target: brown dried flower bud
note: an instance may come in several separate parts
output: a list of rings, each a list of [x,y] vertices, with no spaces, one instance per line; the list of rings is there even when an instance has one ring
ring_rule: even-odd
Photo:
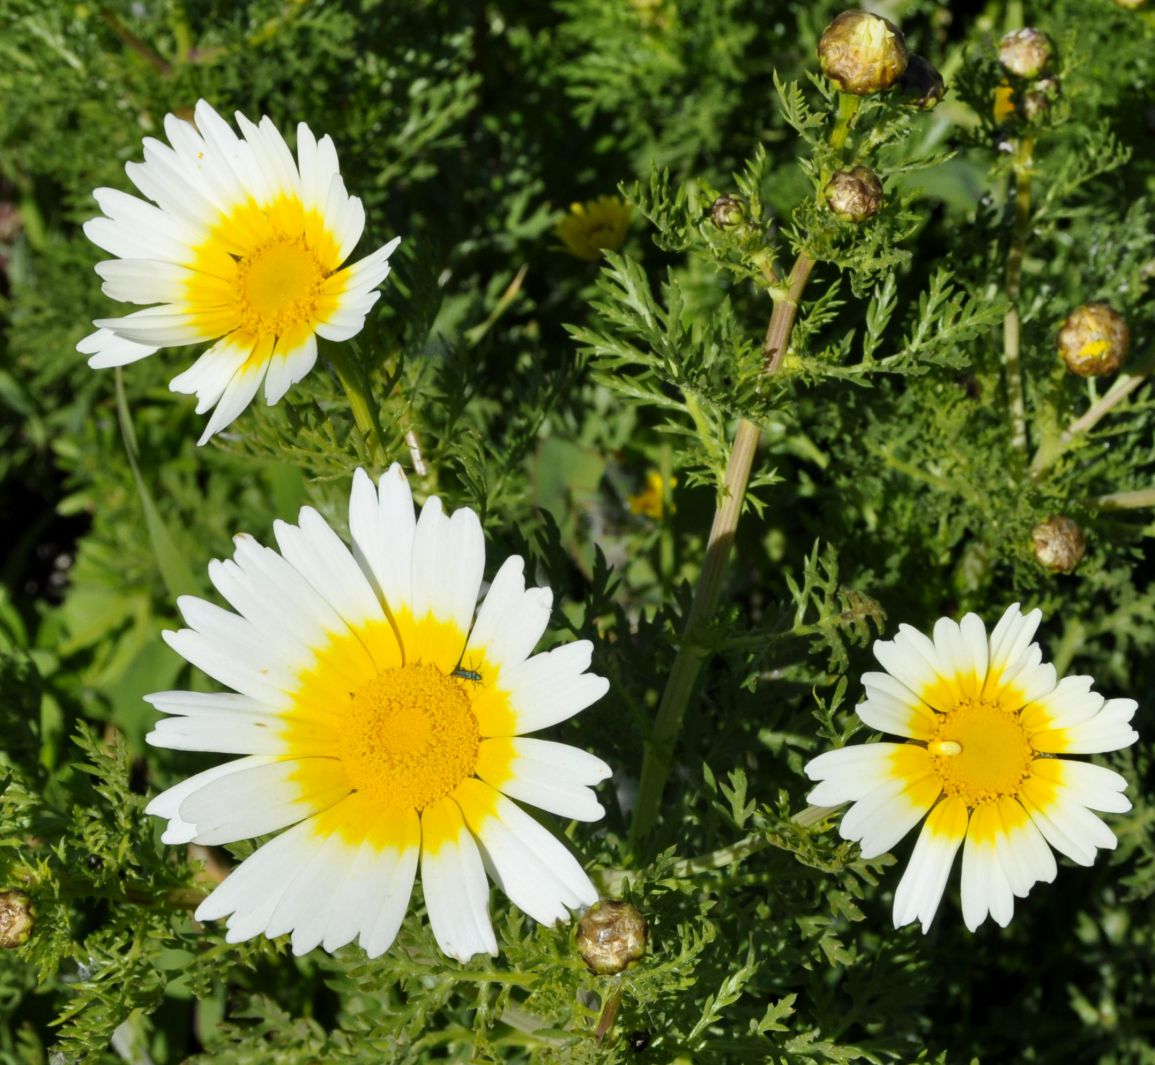
[[[1119,369],[1128,351],[1130,335],[1125,318],[1105,303],[1095,302],[1078,307],[1068,315],[1058,335],[1059,354],[1069,371],[1084,377],[1108,375]]]
[[[855,166],[851,171],[837,171],[824,187],[824,196],[831,211],[842,220],[859,223],[877,214],[883,203],[883,189],[880,181],[873,171],[863,166]]]
[[[1044,568],[1054,573],[1072,573],[1085,554],[1086,540],[1082,529],[1074,520],[1058,514],[1036,525],[1031,532],[1031,540],[1036,560]]]
[[[818,55],[823,73],[838,85],[843,92],[861,96],[876,93],[889,88],[899,79],[907,67],[908,53],[902,33],[893,23],[882,17],[861,10],[841,12],[825,30],[818,45]]]
[[[23,945],[30,937],[34,923],[34,913],[28,896],[18,891],[0,891],[0,948],[13,949]]]
[[[710,216],[712,224],[718,229],[724,232],[732,231],[743,225],[746,219],[746,206],[743,200],[735,196],[724,195],[715,200],[711,208]]]
[[[932,64],[919,55],[911,54],[905,71],[899,80],[898,84],[906,103],[921,110],[932,110],[941,100],[945,93],[945,85],[943,77]]]
[[[1006,34],[1000,41],[998,48],[998,61],[1012,75],[1022,78],[1036,78],[1043,72],[1052,57],[1052,45],[1046,34],[1034,28],[1023,28]]]
[[[642,958],[646,952],[647,923],[640,911],[630,903],[621,900],[605,899],[594,904],[581,919],[578,926],[576,942],[582,958],[593,973],[601,975],[609,975],[621,972],[631,963]]]

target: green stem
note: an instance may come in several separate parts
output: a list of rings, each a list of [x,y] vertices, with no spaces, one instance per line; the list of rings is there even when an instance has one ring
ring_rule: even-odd
[[[371,456],[374,462],[382,462],[387,452],[375,404],[373,403],[369,383],[361,365],[352,358],[344,345],[330,345],[327,355],[344,389],[357,427],[369,444]]]
[[[1092,429],[1116,406],[1148,378],[1145,370],[1137,373],[1120,375],[1105,394],[1099,399],[1081,416],[1070,424],[1055,440],[1045,441],[1039,447],[1032,461],[1030,469],[1032,477],[1037,479],[1069,448],[1076,438]]]
[[[861,96],[847,93],[840,93],[835,127],[830,136],[830,146],[837,151],[841,152],[848,137],[861,104]]]
[[[1013,164],[1013,177],[1015,197],[1013,226],[1007,258],[1006,289],[1009,306],[1004,318],[1004,360],[1008,409],[1011,431],[1011,444],[1017,450],[1024,450],[1027,444],[1024,394],[1020,347],[1021,327],[1018,305],[1021,293],[1021,273],[1026,241],[1030,228],[1031,182],[1034,138],[1027,135],[1018,143]]]
[[[1114,493],[1098,497],[1094,501],[1095,505],[1104,510],[1115,510],[1138,509],[1155,507],[1155,487]]]
[[[695,630],[715,612],[760,435],[760,428],[744,418],[739,424],[725,472],[702,568],[683,627],[682,636],[645,751],[629,842],[636,853],[654,827],[667,778],[673,766],[674,751],[686,709],[706,653],[695,641]],[[781,365],[796,316],[800,298],[815,262],[803,252],[799,254],[790,275],[788,291],[777,293],[763,348],[764,372],[772,376]]]

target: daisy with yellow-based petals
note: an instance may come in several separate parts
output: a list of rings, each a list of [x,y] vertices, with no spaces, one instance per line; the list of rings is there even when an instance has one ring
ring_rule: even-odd
[[[890,849],[926,816],[926,820],[894,897],[893,917],[896,928],[918,919],[927,932],[940,903],[956,853],[963,848],[961,892],[964,922],[972,932],[990,915],[1002,927],[1011,920],[1015,897],[1024,898],[1037,881],[1051,882],[1058,872],[1052,848],[1080,865],[1091,866],[1097,848],[1114,848],[1117,838],[1092,811],[1119,813],[1130,809],[1124,777],[1104,767],[1059,756],[1113,751],[1129,746],[1139,737],[1129,724],[1138,704],[1132,699],[1107,699],[1091,690],[1092,677],[1073,676],[1060,679],[1032,639],[1042,617],[1037,609],[1023,616],[1017,603],[1008,608],[989,637],[981,619],[970,613],[959,622],[940,618],[931,638],[904,624],[893,640],[875,642],[874,654],[887,672],[863,675],[866,698],[856,713],[871,728],[908,739],[905,743],[878,742],[846,747],[819,755],[806,765],[807,776],[821,783],[808,795],[812,804],[825,807],[853,802],[840,821],[841,836],[859,842],[863,857],[874,857]]]
[[[577,714],[607,692],[607,680],[588,672],[593,645],[574,641],[544,653],[531,654],[546,628],[553,598],[548,588],[525,588],[522,558],[513,555],[499,568],[475,617],[484,564],[484,540],[478,517],[468,508],[447,516],[434,496],[416,518],[410,488],[396,464],[375,485],[362,469],[355,473],[349,509],[352,552],[315,510],[302,508],[298,525],[275,523],[278,552],[240,534],[233,560],[210,563],[210,579],[236,612],[188,596],[178,602],[188,628],[165,634],[170,647],[233,692],[210,694],[176,691],[147,697],[166,715],[147,739],[159,747],[244,755],[185,780],[152,800],[147,811],[168,820],[164,842],[220,844],[280,831],[235,869],[195,911],[199,920],[227,917],[228,941],[291,933],[294,954],[358,942],[373,957],[391,945],[406,913],[418,866],[431,929],[444,953],[461,960],[498,949],[488,916],[488,873],[513,902],[537,921],[550,924],[598,898],[590,880],[570,852],[512,799],[570,818],[596,821],[604,812],[590,788],[611,774],[605,762],[573,746],[526,736]]]
[[[594,263],[600,259],[604,250],[616,251],[623,245],[628,231],[631,215],[631,205],[616,196],[603,195],[592,201],[572,203],[568,212],[560,217],[555,224],[556,235],[571,254]]]
[[[104,214],[83,226],[90,241],[117,257],[97,264],[105,294],[118,301],[149,306],[122,317],[95,320],[96,330],[77,345],[95,368],[121,366],[149,356],[161,348],[213,342],[192,367],[169,382],[173,391],[198,396],[197,413],[214,409],[199,444],[230,424],[251,402],[263,383],[266,402],[271,406],[308,373],[317,359],[317,338],[342,342],[359,333],[386,277],[397,238],[349,267],[341,268],[362,236],[366,217],[361,201],[346,191],[331,138],[317,138],[304,122],[298,126],[296,159],[269,117],[256,124],[237,113],[241,137],[202,99],[195,108],[195,126],[170,113],[163,122],[169,143],[146,137],[143,162],[126,164],[128,177],[147,200],[107,187],[93,193]]]

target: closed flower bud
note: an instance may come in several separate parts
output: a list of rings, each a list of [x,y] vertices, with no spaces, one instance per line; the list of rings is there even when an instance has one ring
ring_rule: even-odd
[[[905,102],[921,110],[932,110],[943,98],[945,91],[944,79],[934,66],[919,55],[911,54],[905,71],[899,80],[898,84]]]
[[[867,167],[855,166],[851,171],[837,171],[826,184],[824,191],[825,199],[831,211],[842,220],[859,223],[877,214],[883,204],[883,189],[877,175]]]
[[[1038,80],[1024,95],[1021,104],[1022,112],[1025,118],[1031,121],[1037,120],[1050,108],[1052,104],[1060,95],[1060,80],[1052,75]]]
[[[14,949],[24,944],[30,937],[34,922],[34,914],[28,896],[18,891],[0,891],[0,947],[7,949]]]
[[[1035,526],[1031,532],[1031,540],[1036,560],[1044,568],[1054,573],[1072,573],[1085,554],[1086,540],[1082,529],[1076,522],[1065,516],[1060,515],[1051,517]]]
[[[746,206],[741,198],[725,195],[715,200],[711,208],[710,215],[712,224],[718,229],[724,232],[732,231],[737,229],[744,224],[746,217]]]
[[[1049,39],[1045,33],[1033,28],[1025,28],[1010,32],[1001,39],[998,48],[998,61],[1012,75],[1026,79],[1038,77],[1044,70],[1052,57],[1052,47]]]
[[[1129,330],[1124,318],[1106,303],[1096,302],[1079,307],[1068,315],[1058,335],[1059,354],[1069,371],[1084,377],[1108,375],[1119,369],[1127,353],[1130,337]]]
[[[630,903],[621,900],[607,899],[595,903],[580,920],[577,932],[577,945],[582,958],[593,973],[601,975],[611,975],[623,971],[629,964],[642,958],[646,952],[647,923],[640,911]]]
[[[902,32],[886,18],[863,11],[847,11],[837,16],[824,32],[818,45],[818,55],[823,73],[838,85],[843,92],[861,96],[876,93],[889,88],[895,84],[907,67],[908,54]]]

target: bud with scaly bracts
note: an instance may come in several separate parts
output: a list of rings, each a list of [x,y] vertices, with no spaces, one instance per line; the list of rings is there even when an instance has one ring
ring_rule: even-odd
[[[1057,77],[1050,76],[1039,79],[1024,95],[1020,106],[1023,116],[1029,121],[1036,121],[1046,113],[1060,94],[1060,83]]]
[[[883,189],[880,181],[873,171],[863,166],[856,166],[848,171],[837,171],[824,187],[824,196],[831,211],[839,218],[845,221],[860,223],[878,213],[883,203]]]
[[[1086,540],[1082,529],[1076,522],[1066,516],[1056,515],[1034,526],[1031,532],[1031,539],[1035,557],[1042,567],[1054,573],[1068,574],[1073,572],[1085,554]]]
[[[1080,307],[1069,314],[1060,330],[1058,338],[1059,353],[1064,363],[1071,372],[1084,377],[1108,375],[1119,369],[1128,351],[1130,335],[1126,320],[1106,303],[1094,302]]]
[[[18,891],[0,891],[0,948],[13,949],[23,945],[30,938],[34,923],[34,913],[28,896]]]
[[[998,48],[998,59],[1003,68],[1016,77],[1027,79],[1038,77],[1046,68],[1052,56],[1052,46],[1046,34],[1034,28],[1025,28],[1010,32],[1001,39]]]
[[[725,232],[731,232],[741,227],[746,222],[746,206],[743,200],[737,197],[724,195],[714,201],[710,213],[711,222],[719,230]]]
[[[818,54],[823,73],[838,85],[843,92],[861,96],[880,92],[893,86],[907,69],[908,54],[902,32],[886,18],[862,11],[847,11],[837,16],[824,32],[818,45]]]
[[[639,910],[630,903],[621,900],[605,899],[594,904],[579,922],[576,940],[581,957],[592,972],[601,975],[612,975],[623,971],[629,964],[642,958],[646,952],[647,922]]]
[[[945,93],[945,85],[943,77],[933,65],[919,55],[911,54],[905,71],[899,80],[898,84],[904,98],[904,102],[920,110],[931,110],[941,101]]]

